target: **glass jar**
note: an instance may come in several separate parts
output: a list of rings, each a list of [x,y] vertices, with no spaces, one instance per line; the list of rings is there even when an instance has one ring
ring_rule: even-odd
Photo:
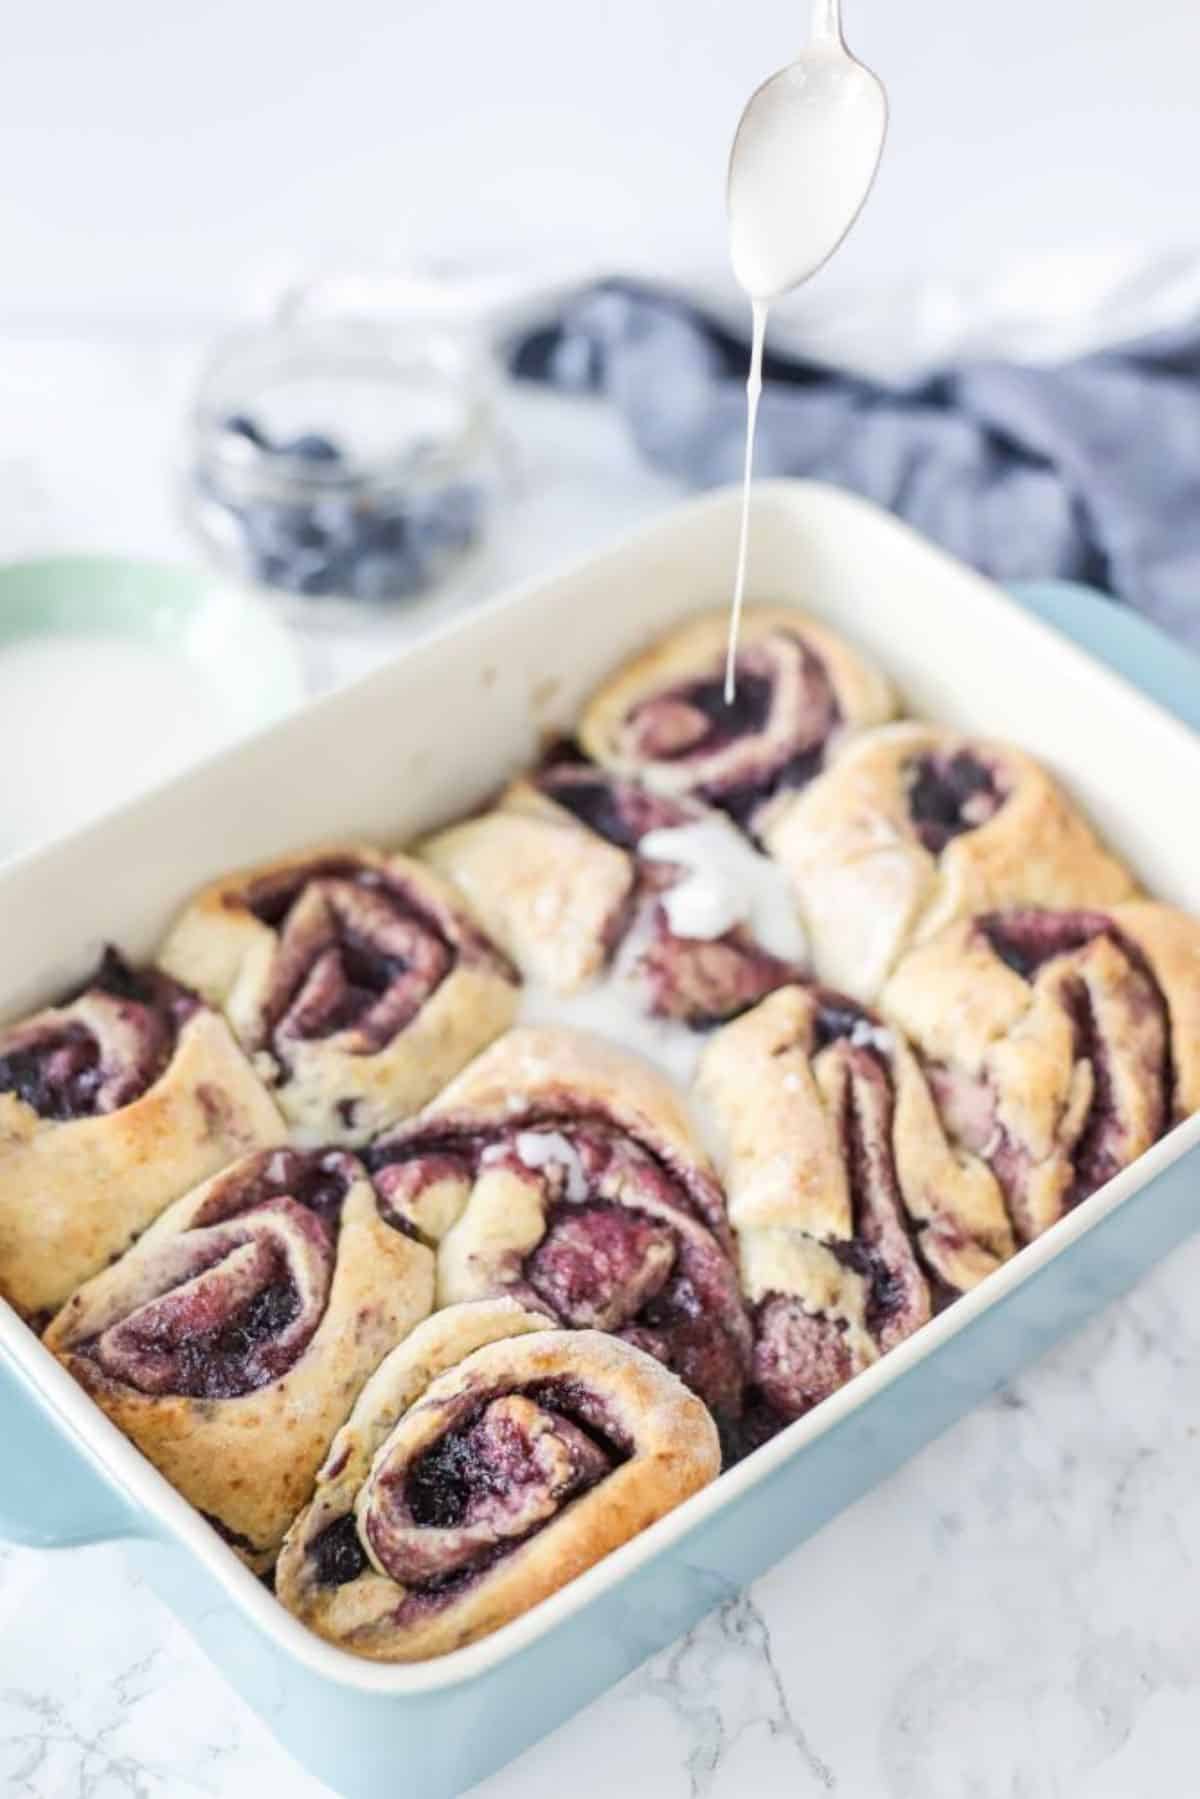
[[[481,338],[421,319],[339,316],[311,306],[309,290],[299,290],[267,325],[242,331],[219,346],[203,374],[191,419],[187,495],[188,515],[210,554],[228,571],[282,595],[297,620],[343,624],[351,617],[375,619],[448,584],[479,548],[487,533],[502,471],[495,416],[496,370]]]

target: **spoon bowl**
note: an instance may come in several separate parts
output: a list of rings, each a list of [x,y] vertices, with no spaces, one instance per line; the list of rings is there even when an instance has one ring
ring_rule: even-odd
[[[727,196],[732,264],[738,283],[754,301],[768,302],[809,278],[828,259],[851,228],[871,189],[883,150],[888,114],[886,93],[878,78],[849,52],[842,37],[838,0],[816,0],[811,40],[798,59],[768,78],[749,99],[736,132],[729,161]]]

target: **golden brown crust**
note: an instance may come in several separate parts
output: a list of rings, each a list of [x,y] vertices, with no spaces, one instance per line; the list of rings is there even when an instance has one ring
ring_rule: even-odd
[[[727,610],[694,617],[632,659],[601,685],[586,707],[577,733],[585,750],[596,762],[619,773],[636,776],[666,794],[702,793],[720,805],[724,789],[745,786],[797,753],[797,730],[803,738],[815,707],[810,678],[814,664],[824,675],[836,714],[830,731],[812,720],[817,758],[836,752],[853,733],[891,718],[896,708],[892,684],[841,637],[796,608],[753,605],[744,614],[740,635],[739,668],[753,669],[760,654],[767,659],[783,644],[774,674],[777,686],[770,715],[761,728],[748,730],[732,745],[717,745],[702,755],[670,756],[647,753],[630,737],[629,720],[640,706],[699,681],[720,679],[730,626]],[[799,644],[807,654],[808,663],[794,661],[787,648]],[[765,798],[774,789],[767,779]]]
[[[157,1291],[156,1272],[211,1206],[219,1188],[270,1157],[253,1157],[216,1177],[172,1205],[125,1256],[74,1295],[46,1332],[46,1344],[118,1427],[188,1500],[218,1526],[247,1565],[260,1572],[272,1565],[287,1526],[311,1494],[318,1467],[360,1390],[382,1358],[429,1312],[433,1302],[433,1259],[428,1249],[383,1222],[371,1184],[360,1166],[343,1202],[331,1283],[316,1332],[285,1374],[254,1390],[228,1398],[146,1393],[106,1372],[87,1350],[94,1339]]]
[[[1133,895],[1132,877],[1104,848],[1053,780],[1033,759],[1010,745],[968,737],[939,726],[903,721],[869,733],[848,747],[835,766],[773,813],[764,834],[768,850],[790,874],[811,939],[815,970],[821,979],[863,1001],[873,1000],[906,946],[926,940],[955,918],[1009,904],[1106,906]],[[925,846],[909,811],[913,769],[922,758],[951,759],[965,752],[995,774],[1007,797],[990,818],[951,837],[937,854]]]
[[[602,973],[634,887],[635,867],[632,855],[599,837],[528,780],[518,780],[505,791],[494,810],[439,832],[419,846],[419,854],[461,890],[486,930],[525,975],[563,994],[577,991]]]
[[[1174,1123],[1200,1110],[1200,920],[1177,909],[1151,901],[1135,901],[1110,908],[1114,923],[1143,953],[1166,1000],[1170,1019]]]
[[[536,1034],[531,1080],[519,1045],[507,1038],[488,1052],[491,1070],[470,1070],[418,1119],[379,1140],[369,1153],[382,1201],[437,1249],[437,1302],[440,1307],[504,1294],[564,1326],[608,1331],[654,1354],[703,1399],[724,1431],[733,1432],[742,1413],[751,1337],[732,1262],[722,1196],[709,1167],[690,1139],[675,1094],[650,1068],[599,1040],[553,1031]]]
[[[684,1101],[670,1082],[647,1062],[600,1037],[559,1027],[523,1026],[507,1032],[467,1068],[422,1112],[420,1124],[463,1119],[480,1131],[563,1117],[575,1122],[589,1117],[613,1125],[649,1149],[678,1181],[699,1217],[724,1237],[726,1230],[724,1201],[710,1161],[696,1143]],[[371,1151],[374,1159],[407,1134],[404,1126],[383,1135]]]
[[[1200,1022],[1200,923],[1166,906],[1140,901],[1098,912],[1017,907],[959,921],[903,957],[883,991],[881,1007],[907,1034],[929,1067],[932,1089],[951,1136],[982,1157],[998,1173],[1019,1237],[1029,1241],[1146,1149],[1172,1122],[1200,1106],[1196,1029]]]
[[[14,1093],[0,1093],[0,1291],[21,1314],[32,1319],[58,1309],[74,1289],[126,1249],[134,1237],[178,1197],[246,1151],[281,1143],[285,1130],[277,1110],[222,1019],[212,1011],[198,1010],[182,1025],[170,1061],[160,1076],[139,1098],[113,1112],[63,1121],[44,1119]]]
[[[408,1662],[444,1654],[493,1632],[525,1612],[714,1479],[721,1463],[715,1429],[703,1407],[673,1376],[639,1350],[593,1331],[561,1332],[539,1328],[545,1321],[501,1301],[444,1311],[397,1350],[366,1389],[320,1474],[316,1498],[290,1529],[278,1567],[276,1592],[284,1604],[324,1638],[367,1658]],[[321,1585],[312,1545],[330,1527],[355,1516],[360,1559],[373,1556],[370,1528],[376,1489],[390,1467],[411,1468],[462,1415],[463,1401],[483,1405],[496,1396],[533,1391],[551,1417],[580,1392],[601,1411],[627,1456],[488,1565],[437,1599],[406,1587],[368,1560],[361,1573],[341,1586]]]
[[[812,1311],[843,1321],[862,1364],[871,1359],[867,1288],[859,1271],[833,1251],[859,1236],[864,1225],[855,1191],[855,1158],[847,1153],[844,1112],[846,1074],[866,1055],[885,1071],[891,1109],[883,1123],[899,1201],[916,1233],[923,1261],[949,1287],[966,1290],[1013,1252],[1012,1237],[998,1183],[978,1159],[951,1149],[929,1098],[919,1066],[899,1034],[862,1019],[851,1026],[848,1011],[837,1036],[822,1027],[823,1007],[837,998],[798,984],[780,991],[714,1036],[701,1059],[696,1087],[722,1139],[719,1158],[741,1257],[743,1288],[752,1306],[774,1292],[794,1295]]]
[[[382,855],[364,847],[327,846],[223,877],[195,897],[174,925],[159,955],[159,965],[224,1010],[238,1039],[253,1052],[298,1142],[360,1144],[384,1125],[416,1110],[513,1019],[517,1002],[516,978],[475,926],[460,895],[429,867],[410,857]],[[365,1044],[356,1025],[330,1029],[326,1034],[296,1033],[280,1055],[272,1009],[286,952],[282,924],[265,923],[245,902],[248,891],[306,869],[314,872],[301,897],[307,901],[323,880],[339,881],[343,871],[364,871],[378,882],[393,883],[403,905],[408,895],[446,967],[410,1018],[378,1047]],[[289,930],[301,908],[293,903],[285,914]]]

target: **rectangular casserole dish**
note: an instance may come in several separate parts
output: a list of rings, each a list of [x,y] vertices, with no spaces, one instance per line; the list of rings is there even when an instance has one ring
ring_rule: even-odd
[[[1025,1363],[1123,1289],[1194,1227],[1200,1116],[1184,1124],[984,1284],[739,1467],[531,1613],[484,1641],[437,1662],[394,1668],[361,1662],[309,1635],[106,1420],[6,1306],[0,1303],[0,1537],[49,1545],[129,1536],[142,1570],[297,1759],[349,1799],[378,1799],[399,1789],[441,1799],[483,1778],[769,1566]],[[147,954],[180,898],[213,874],[315,841],[359,835],[397,842],[480,803],[532,754],[542,733],[567,726],[593,683],[622,657],[689,613],[727,600],[738,500],[730,491],[696,501],[611,552],[502,600],[421,644],[391,665],[0,875],[0,1018],[23,1012],[82,974],[106,939]],[[867,504],[817,484],[774,482],[757,492],[751,596],[806,607],[870,651],[895,676],[910,710],[1022,744],[1053,767],[1157,896],[1200,912],[1200,836],[1179,831],[1179,794],[1200,789],[1200,736],[1025,609]],[[1188,658],[1121,610],[1050,588],[1024,598],[1199,725],[1200,683]]]

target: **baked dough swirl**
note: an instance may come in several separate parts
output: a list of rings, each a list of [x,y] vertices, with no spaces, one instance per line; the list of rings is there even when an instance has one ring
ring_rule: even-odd
[[[409,1661],[447,1654],[518,1617],[707,1484],[720,1469],[716,1431],[704,1408],[673,1375],[639,1349],[592,1330],[559,1331],[509,1298],[453,1306],[424,1323],[386,1359],[364,1389],[320,1472],[313,1502],[290,1529],[277,1570],[276,1593],[286,1606],[328,1641],[376,1661]]]
[[[115,1423],[257,1571],[270,1566],[288,1524],[309,1495],[320,1461],[363,1383],[381,1359],[432,1307],[434,1261],[428,1249],[383,1219],[364,1168],[349,1152],[278,1149],[246,1158],[171,1206],[127,1254],[74,1295],[46,1332],[46,1343]]]
[[[835,633],[793,608],[757,606],[746,610],[740,635],[735,701],[727,706],[722,688],[729,623],[726,610],[693,618],[634,658],[601,686],[584,711],[579,730],[580,744],[594,761],[669,796],[691,795],[721,808],[752,833],[760,836],[776,805],[812,780],[854,732],[886,721],[896,709],[889,681]]]
[[[59,1004],[0,1030],[0,1293],[34,1324],[44,1323],[78,1285],[113,1259],[173,1200],[245,1151],[281,1141],[284,1122],[222,1018],[188,989],[156,970],[132,967],[111,947],[87,982]]]
[[[791,876],[809,936],[814,970],[822,981],[863,1001],[873,1001],[904,948],[934,935],[953,919],[1007,904],[1106,906],[1134,895],[1129,873],[1105,848],[1057,784],[1030,756],[1010,745],[969,737],[939,726],[905,720],[868,733],[849,746],[833,768],[772,815],[765,833],[766,847]]]
[[[505,1294],[565,1325],[609,1331],[657,1356],[706,1402],[729,1438],[737,1429],[749,1360],[750,1334],[731,1259],[722,1196],[707,1161],[693,1143],[675,1092],[649,1066],[596,1038],[557,1029],[521,1029],[498,1041],[416,1120],[387,1132],[366,1153],[384,1203],[438,1249],[438,1305]]]
[[[675,934],[662,899],[681,876],[677,865],[646,853],[642,846],[651,833],[706,823],[708,831],[728,832],[741,856],[753,854],[721,815],[693,800],[665,797],[632,780],[562,754],[508,788],[491,811],[442,831],[422,845],[422,855],[462,889],[480,920],[525,976],[560,994],[576,993],[616,964],[639,1010],[698,1029],[726,1020],[803,971],[758,940],[749,924],[739,921],[710,939]]]
[[[754,1345],[747,1428],[751,1442],[801,1415],[922,1325],[938,1302],[978,1282],[1012,1252],[1013,1242],[1001,1196],[987,1167],[949,1145],[916,1060],[898,1034],[843,997],[810,985],[784,988],[714,1036],[700,1061],[696,1089],[716,1124],[732,1225],[737,1235],[742,1285],[753,1323]]]
[[[511,1021],[516,1006],[517,978],[507,962],[482,934],[453,890],[426,865],[402,856],[385,857],[367,849],[327,849],[225,877],[198,895],[179,918],[159,955],[160,965],[219,1006],[271,1085],[297,1142],[360,1144],[387,1122],[415,1111]]]
[[[1101,911],[1012,908],[958,922],[905,956],[884,989],[881,1005],[909,1036],[920,1054],[945,1127],[954,1142],[987,1165],[1000,1185],[1020,1241],[1030,1241],[1146,1150],[1167,1128],[1200,1107],[1200,922],[1159,903],[1135,902]]]

